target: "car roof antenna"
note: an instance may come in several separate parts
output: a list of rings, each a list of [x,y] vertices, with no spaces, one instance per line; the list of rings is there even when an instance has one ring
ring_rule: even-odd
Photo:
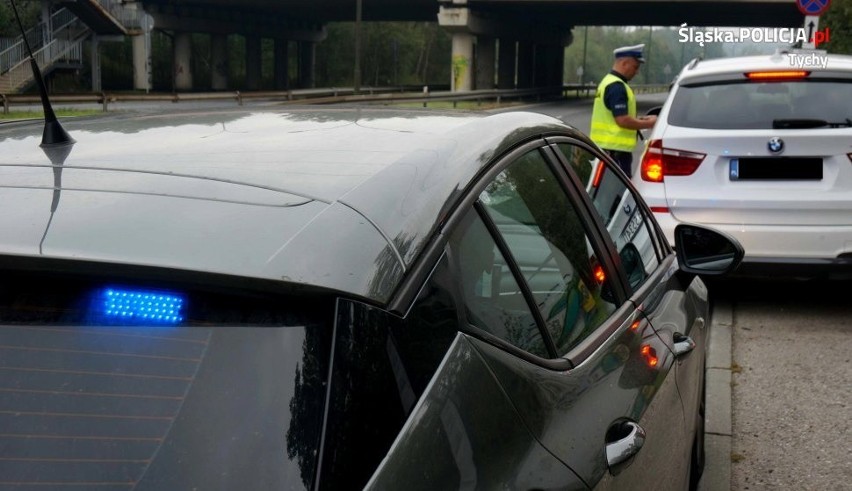
[[[49,100],[47,89],[42,74],[34,57],[30,46],[14,0],[10,0],[11,5],[25,45],[30,60],[31,68],[39,90],[44,111],[45,123],[42,139],[41,147],[44,148],[48,147],[70,145],[76,142],[65,130],[57,118]]]

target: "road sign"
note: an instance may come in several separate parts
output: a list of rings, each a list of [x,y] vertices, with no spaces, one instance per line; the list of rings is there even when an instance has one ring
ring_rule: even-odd
[[[815,15],[813,16],[807,15],[809,16],[805,16],[804,27],[805,31],[807,35],[807,41],[802,43],[802,48],[807,49],[815,49],[814,37],[814,33],[818,30],[819,22],[819,17]]]
[[[830,0],[796,0],[797,6],[801,13],[805,15],[820,15],[830,6]]]

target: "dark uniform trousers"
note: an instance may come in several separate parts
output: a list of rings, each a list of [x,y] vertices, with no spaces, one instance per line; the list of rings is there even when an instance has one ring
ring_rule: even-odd
[[[614,150],[604,149],[604,151],[612,157],[622,170],[628,177],[632,178],[632,152],[627,152]]]

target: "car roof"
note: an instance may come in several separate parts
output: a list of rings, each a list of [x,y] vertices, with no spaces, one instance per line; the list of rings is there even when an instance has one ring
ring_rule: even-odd
[[[791,53],[799,55],[816,55],[828,57],[827,68],[823,69],[819,67],[808,67],[808,71],[829,71],[852,72],[852,56],[831,54],[818,50],[778,50],[778,52],[768,55],[717,58],[705,60],[694,60],[685,66],[678,76],[677,81],[682,82],[692,78],[760,70],[776,70],[793,68],[787,55]]]
[[[76,142],[62,165],[53,165],[39,146],[41,123],[2,125],[0,133],[0,208],[17,211],[0,216],[0,255],[140,265],[256,278],[333,289],[382,303],[387,301],[440,223],[481,168],[521,141],[548,134],[582,135],[554,118],[534,113],[504,113],[486,117],[471,113],[352,108],[275,111],[241,110],[68,119],[64,125]]]

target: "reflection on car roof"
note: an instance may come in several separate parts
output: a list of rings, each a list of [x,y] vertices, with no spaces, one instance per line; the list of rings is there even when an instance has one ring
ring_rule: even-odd
[[[0,218],[4,233],[0,253],[150,265],[296,282],[341,290],[384,302],[431,235],[441,215],[484,164],[525,136],[571,131],[554,118],[530,113],[502,114],[486,117],[476,114],[354,109],[271,111],[239,110],[128,117],[123,115],[65,121],[65,127],[78,142],[61,168],[53,167],[39,148],[41,126],[33,123],[0,128],[1,207],[20,211]],[[60,175],[61,195],[54,214],[50,214],[56,176]],[[375,270],[383,265],[384,282],[375,281]]]

